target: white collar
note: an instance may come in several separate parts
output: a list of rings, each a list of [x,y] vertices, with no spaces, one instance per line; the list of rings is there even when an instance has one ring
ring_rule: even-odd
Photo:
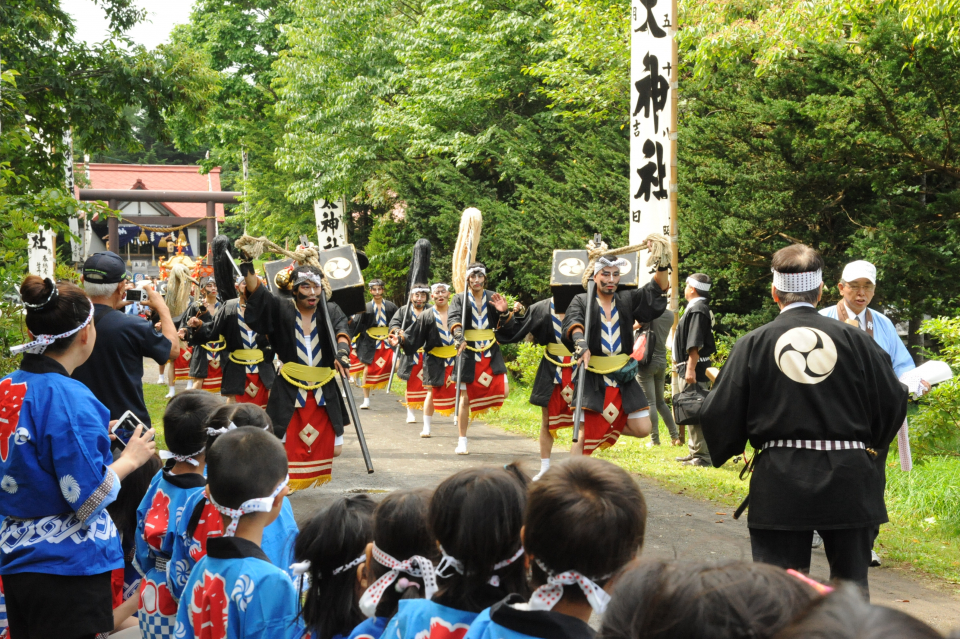
[[[706,302],[706,298],[699,296],[696,297],[688,301],[687,307],[689,308],[695,304],[702,302]]]
[[[859,319],[865,319],[865,315],[867,308],[866,306],[863,311],[858,314],[853,312],[851,308],[844,302],[844,306],[846,310],[849,317],[856,317]]]
[[[781,314],[789,310],[796,308],[802,307],[806,307],[815,308],[815,305],[805,302],[796,302],[783,307],[780,311]]]

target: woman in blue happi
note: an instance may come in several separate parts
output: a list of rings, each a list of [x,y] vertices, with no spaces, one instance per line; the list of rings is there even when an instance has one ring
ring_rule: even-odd
[[[104,508],[117,498],[121,480],[149,459],[155,449],[152,429],[141,438],[141,426],[115,463],[110,450],[108,409],[82,384],[69,375],[89,357],[96,339],[92,303],[78,287],[31,275],[25,279],[19,290],[26,310],[25,322],[33,341],[12,349],[13,354],[24,353],[21,368],[0,381],[0,512],[6,517],[0,525],[0,573],[3,579],[11,637],[85,638],[113,630],[111,571],[124,565],[118,530]]]
[[[386,639],[461,639],[480,612],[513,594],[529,597],[529,589],[526,583],[521,539],[527,480],[514,464],[504,468],[477,468],[461,471],[444,480],[435,491],[429,506],[429,526],[436,538],[442,558],[436,569],[436,594],[424,592],[430,599],[405,599],[400,601],[398,611],[388,623],[381,636]]]

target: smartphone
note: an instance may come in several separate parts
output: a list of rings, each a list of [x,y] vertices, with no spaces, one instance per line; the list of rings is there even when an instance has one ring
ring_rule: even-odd
[[[128,410],[121,417],[113,427],[111,431],[117,438],[121,445],[125,447],[133,436],[136,428],[142,424],[138,417]],[[141,437],[146,434],[148,428],[144,425]]]
[[[134,288],[126,291],[125,298],[127,302],[136,302],[142,304],[148,302],[148,295],[146,290],[138,288]]]

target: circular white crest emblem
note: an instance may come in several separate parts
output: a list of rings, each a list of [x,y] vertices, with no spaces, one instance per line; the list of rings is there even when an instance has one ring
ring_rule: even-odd
[[[804,384],[816,384],[825,380],[834,370],[837,360],[837,351],[833,340],[823,331],[808,327],[797,327],[786,332],[778,340],[775,346],[775,357],[778,368],[793,381]]]
[[[323,269],[327,276],[332,279],[341,279],[349,275],[352,271],[352,265],[350,261],[345,258],[339,257],[334,257],[327,261],[324,265]]]
[[[620,256],[624,259],[624,264],[620,268],[620,274],[621,278],[626,275],[631,271],[632,267],[631,261],[624,256]]]
[[[581,274],[585,267],[584,262],[578,258],[568,258],[561,261],[558,265],[558,270],[562,275],[569,276],[576,276]]]

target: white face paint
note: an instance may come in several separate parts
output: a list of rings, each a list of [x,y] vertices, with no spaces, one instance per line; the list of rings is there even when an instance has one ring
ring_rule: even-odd
[[[792,381],[803,384],[817,384],[828,378],[835,369],[838,356],[835,344],[826,332],[810,327],[796,327],[783,334],[776,343],[774,353],[777,366]]]

